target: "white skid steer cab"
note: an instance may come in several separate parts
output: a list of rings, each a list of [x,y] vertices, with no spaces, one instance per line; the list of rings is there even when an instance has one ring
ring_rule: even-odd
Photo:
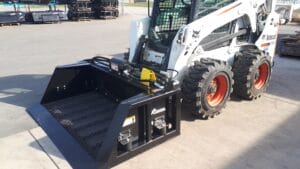
[[[274,5],[271,0],[154,0],[151,16],[132,23],[130,35],[130,50],[125,59],[110,59],[100,56],[56,68],[41,102],[28,110],[64,155],[73,168],[108,168],[117,164],[179,134],[180,130],[181,104],[185,104],[187,108],[184,112],[190,112],[200,118],[207,119],[216,115],[221,111],[232,92],[241,97],[250,100],[258,98],[267,88],[271,74],[279,24],[279,17],[274,11]]]

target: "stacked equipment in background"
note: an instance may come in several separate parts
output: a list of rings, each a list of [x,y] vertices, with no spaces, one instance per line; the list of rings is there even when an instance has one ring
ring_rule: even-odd
[[[57,10],[56,7],[56,2],[50,2],[49,4],[49,1],[45,2],[45,0],[41,1],[39,0],[38,1],[34,0],[21,0],[17,1],[6,1],[3,5],[6,9],[7,11],[0,12],[0,23],[1,25],[5,25],[20,24],[25,22],[30,23],[50,23],[64,21],[68,20],[68,18],[66,12],[61,10]],[[49,8],[48,10],[43,9],[43,7],[47,7],[46,4],[47,4]],[[42,4],[43,1],[43,5],[45,6],[38,6],[38,10],[35,6]]]
[[[118,0],[60,0],[59,2],[56,0],[38,0],[18,0],[14,1],[8,0],[3,3],[4,9],[3,11],[0,11],[0,26],[5,25],[9,25],[25,23],[55,23],[69,20],[76,21],[84,19],[116,19],[119,15],[118,4],[119,6]],[[61,4],[65,4],[64,10],[59,10],[56,5],[57,3]],[[49,8],[47,10],[47,4]]]
[[[47,5],[49,6],[49,10],[43,11],[31,11],[26,13],[26,21],[32,23],[51,23],[56,22],[67,21],[68,19],[67,14],[65,11],[59,10],[56,9],[56,4],[54,3]]]
[[[57,22],[66,21],[68,20],[67,15],[64,11],[55,10],[57,11],[49,10],[47,10],[49,11],[40,11],[28,12],[26,15],[26,20],[27,22],[36,23],[46,23]]]
[[[118,4],[118,0],[94,0],[93,5],[94,16],[99,19],[114,19],[118,17],[119,15]]]
[[[12,2],[13,6],[14,6],[14,10],[10,11],[6,11],[0,12],[0,26],[7,24],[20,24],[24,22],[25,22],[25,13],[23,12],[18,11],[16,6],[15,2]]]
[[[5,24],[20,24],[24,22],[25,22],[25,13],[16,11],[7,11],[3,12],[0,12],[0,26],[4,25]]]
[[[69,0],[68,5],[68,16],[69,20],[77,21],[81,19],[88,19],[93,17],[93,13],[92,11],[91,4],[90,0]]]
[[[118,0],[69,0],[68,5],[68,16],[70,20],[74,20],[76,21],[82,19],[88,19],[92,18],[101,19],[114,19],[118,17],[119,15],[118,5]]]

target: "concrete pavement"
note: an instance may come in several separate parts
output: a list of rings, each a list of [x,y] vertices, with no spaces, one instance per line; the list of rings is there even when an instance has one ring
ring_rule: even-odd
[[[61,169],[71,169],[71,166],[64,159],[63,155],[59,151],[41,128],[37,127],[37,128],[29,130],[4,138],[0,138],[0,160],[2,169]]]

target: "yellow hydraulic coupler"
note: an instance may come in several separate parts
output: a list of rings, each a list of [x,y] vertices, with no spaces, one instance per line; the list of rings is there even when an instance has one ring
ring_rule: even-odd
[[[156,82],[157,79],[156,76],[155,72],[151,70],[146,68],[142,68],[141,75],[140,74],[140,79],[145,86],[148,86],[148,94],[149,94],[153,93],[151,91],[150,83],[152,82],[152,83]]]

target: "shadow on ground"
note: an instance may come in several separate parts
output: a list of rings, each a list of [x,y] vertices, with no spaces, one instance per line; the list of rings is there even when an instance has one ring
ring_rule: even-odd
[[[41,102],[40,101],[40,100],[49,81],[50,77],[50,75],[38,75],[28,74],[26,75],[16,75],[12,76],[0,77],[0,102],[1,102],[13,105],[27,108],[28,107],[35,103]]]
[[[252,145],[245,151],[238,156],[230,160],[230,162],[221,169],[295,169],[299,168],[300,164],[300,129],[299,131],[300,123],[300,109],[295,114],[278,126],[272,131]]]
[[[51,144],[53,144],[50,139],[51,138],[46,137],[42,137],[44,138],[39,139],[34,142],[32,142],[28,145],[38,150],[43,151],[50,156],[55,156],[61,159],[65,159],[59,151],[58,153],[57,149],[54,149],[53,145]],[[37,144],[38,141],[38,146]]]
[[[251,145],[249,145],[249,148],[236,157],[230,160],[222,169],[295,169],[300,167],[300,129],[299,131],[300,124],[300,108],[294,114],[262,138]],[[275,65],[273,69],[272,77],[270,83],[267,93],[273,95],[283,98],[289,99],[300,102],[300,57],[294,57],[280,56],[275,58]],[[280,34],[277,50],[279,56],[280,40],[282,38],[288,34]]]
[[[277,57],[275,60],[275,66],[274,66],[269,88],[268,87],[267,93],[281,97],[297,101],[300,101],[300,58],[281,57]]]

